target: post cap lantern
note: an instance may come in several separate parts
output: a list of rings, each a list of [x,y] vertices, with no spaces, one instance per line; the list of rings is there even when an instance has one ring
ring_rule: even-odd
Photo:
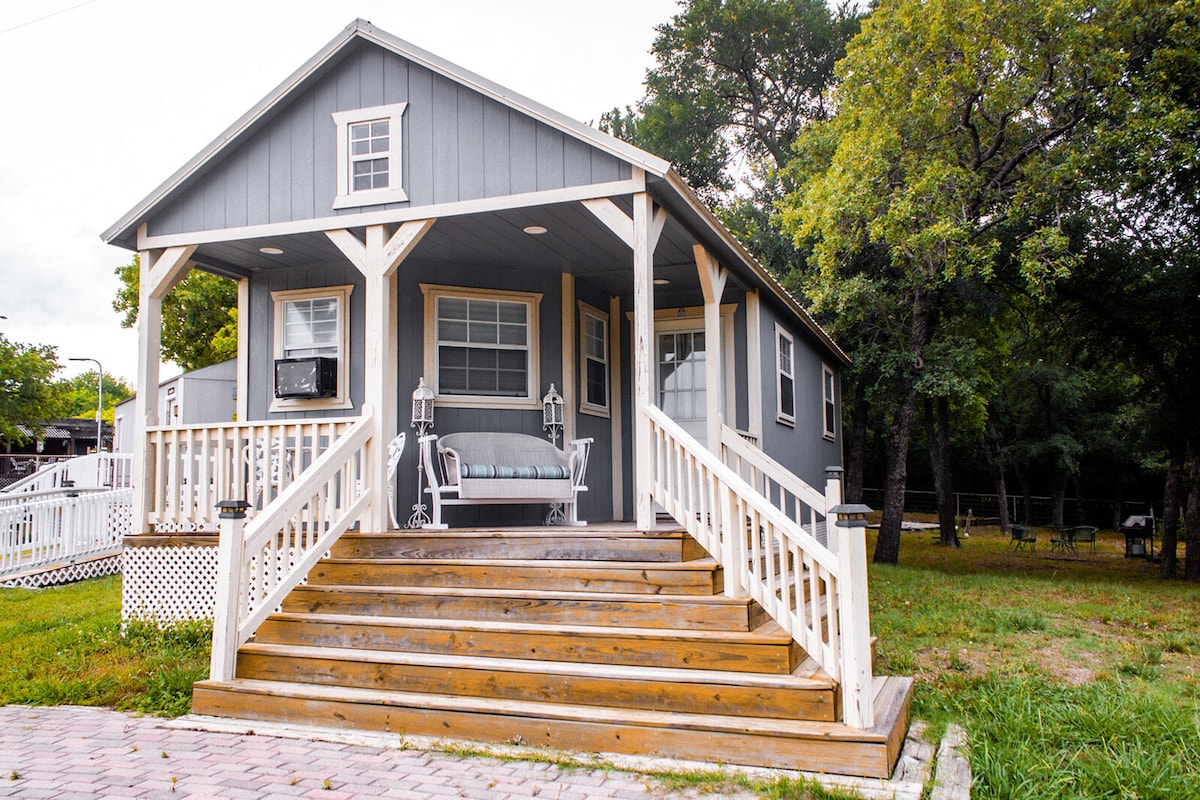
[[[432,424],[434,420],[434,403],[436,398],[434,392],[426,385],[422,376],[419,380],[418,386],[412,395],[412,412],[411,421],[412,425],[425,424]]]
[[[553,426],[561,426],[564,422],[564,401],[561,395],[556,391],[555,384],[551,383],[549,391],[543,398],[543,425],[544,429]]]

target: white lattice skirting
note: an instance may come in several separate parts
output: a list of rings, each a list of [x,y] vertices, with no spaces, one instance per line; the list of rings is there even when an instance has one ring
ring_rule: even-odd
[[[122,554],[116,554],[111,556],[58,567],[33,574],[28,574],[12,580],[0,581],[0,587],[35,589],[119,573],[122,568]]]
[[[127,547],[125,551],[122,604],[122,618],[126,621],[135,620],[162,624],[188,620],[213,619],[218,555],[217,547],[184,546],[180,547]]]

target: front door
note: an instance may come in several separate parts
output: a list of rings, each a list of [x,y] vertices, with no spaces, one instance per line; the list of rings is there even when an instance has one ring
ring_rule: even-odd
[[[695,328],[677,328],[667,331],[660,330],[657,335],[656,362],[658,406],[673,420],[702,444],[707,445],[706,343],[703,327]]]

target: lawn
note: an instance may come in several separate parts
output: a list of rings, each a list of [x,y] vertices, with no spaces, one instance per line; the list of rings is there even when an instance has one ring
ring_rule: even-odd
[[[951,720],[967,727],[975,782],[972,798],[1200,798],[1200,586],[1158,579],[1156,563],[1123,558],[1123,539],[1102,531],[1097,553],[1051,554],[1046,543],[1035,552],[1012,552],[997,530],[975,532],[958,551],[935,546],[929,533],[905,534],[899,567],[871,567],[872,628],[878,639],[877,673],[915,675],[917,682],[912,715],[929,721],[936,737]],[[165,632],[133,625],[121,636],[119,576],[41,591],[0,590],[0,703],[102,705],[169,716],[188,713],[192,682],[207,674],[209,630],[203,625],[187,625]],[[818,797],[818,791],[784,783],[766,797]]]

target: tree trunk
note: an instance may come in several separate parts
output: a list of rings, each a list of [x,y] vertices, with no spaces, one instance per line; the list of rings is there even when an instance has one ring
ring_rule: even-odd
[[[1180,515],[1182,477],[1185,464],[1185,447],[1173,445],[1170,455],[1170,460],[1164,484],[1163,509],[1163,527],[1160,551],[1161,561],[1161,576],[1168,579],[1174,577],[1178,568],[1178,538]]]
[[[1015,464],[1014,469],[1023,498],[1023,524],[1028,525],[1032,525],[1032,500],[1029,483],[1025,472],[1023,468],[1020,464]]]
[[[915,385],[910,384],[906,389],[904,400],[896,411],[891,428],[884,489],[884,500],[879,534],[873,556],[873,563],[898,564],[906,484],[907,458],[912,422],[915,411],[917,393]]]
[[[937,507],[941,545],[959,547],[960,543],[957,534],[957,517],[952,486],[952,476],[948,400],[943,397],[925,399],[925,423],[929,447]]]
[[[1190,581],[1200,581],[1200,453],[1193,446],[1189,455],[1189,475],[1190,483],[1185,512],[1186,543],[1184,577]]]
[[[1052,506],[1052,525],[1061,526],[1064,524],[1064,515],[1065,497],[1067,486],[1067,478],[1064,476],[1055,478]]]
[[[911,322],[911,352],[913,360],[912,371],[907,373],[900,382],[900,403],[895,411],[891,428],[884,491],[884,502],[879,534],[873,556],[874,563],[898,564],[907,473],[907,456],[918,391],[915,373],[923,366],[923,349],[928,340],[930,321],[929,299],[919,289],[913,299],[913,316]]]
[[[863,494],[865,457],[866,457],[867,425],[869,410],[866,394],[866,383],[860,374],[854,382],[851,411],[851,426],[849,435],[844,488],[845,503],[861,503]]]
[[[1008,535],[1012,522],[1009,513],[1007,487],[1001,455],[1000,438],[992,416],[993,410],[989,407],[984,436],[983,447],[985,458],[997,496],[999,525],[1002,533]]]

